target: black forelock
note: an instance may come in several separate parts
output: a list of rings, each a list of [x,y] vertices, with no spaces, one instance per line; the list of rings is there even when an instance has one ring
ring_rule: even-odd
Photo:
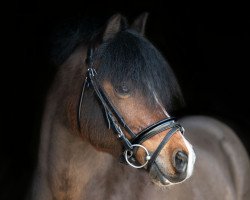
[[[116,86],[125,81],[132,89],[136,90],[142,94],[150,105],[155,105],[154,92],[162,103],[167,109],[169,111],[179,105],[182,105],[183,100],[181,92],[175,76],[172,70],[167,62],[160,52],[144,37],[133,30],[128,29],[121,31],[113,38],[104,42],[98,47],[93,60],[99,60],[101,66],[98,67],[98,73],[102,79],[110,80],[113,85]],[[97,35],[99,34],[105,20],[73,19],[60,25],[52,35],[52,49],[51,58],[55,65],[60,65],[73,53],[77,46],[82,45],[87,46],[90,41],[92,42],[93,35]]]
[[[139,92],[145,97],[147,102],[151,105],[157,105],[154,96],[155,94],[164,107],[165,105],[169,113],[177,105],[181,105],[183,101],[181,92],[175,76],[172,70],[167,62],[160,52],[144,37],[131,30],[128,30],[120,32],[113,38],[103,43],[98,49],[95,54],[94,60],[98,60],[99,64],[98,73],[102,80],[110,80],[113,85],[116,86],[124,82],[129,85],[130,88]]]

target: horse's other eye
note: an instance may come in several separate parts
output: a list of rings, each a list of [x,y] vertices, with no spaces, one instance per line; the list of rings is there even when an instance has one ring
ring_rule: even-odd
[[[124,83],[121,84],[116,87],[115,88],[116,93],[120,95],[129,95],[130,91],[129,87]]]

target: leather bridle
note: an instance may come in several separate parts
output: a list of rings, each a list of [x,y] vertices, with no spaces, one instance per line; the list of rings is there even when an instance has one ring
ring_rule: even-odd
[[[82,86],[82,90],[79,101],[78,108],[78,117],[77,115],[79,130],[80,128],[80,123],[82,107],[82,103],[85,90],[88,88],[93,89],[97,97],[101,104],[108,123],[108,129],[112,128],[114,132],[123,145],[124,152],[121,157],[123,162],[124,162],[135,168],[141,168],[143,167],[149,171],[152,165],[155,161],[160,152],[173,135],[179,130],[184,135],[184,128],[180,124],[175,121],[175,118],[171,117],[166,118],[151,125],[138,133],[134,133],[127,124],[123,118],[117,110],[113,105],[98,82],[98,75],[96,71],[92,65],[92,58],[93,50],[90,48],[88,51],[86,62],[88,66],[88,69]],[[168,129],[170,129],[166,135],[153,153],[148,152],[148,151],[142,144],[143,142],[160,133]],[[142,148],[146,153],[145,162],[144,164],[140,164],[137,160],[135,156],[138,148]],[[131,139],[128,139],[122,130],[124,130],[130,135]]]

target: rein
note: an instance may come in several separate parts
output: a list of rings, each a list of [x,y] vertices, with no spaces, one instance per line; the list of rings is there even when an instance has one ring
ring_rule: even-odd
[[[80,124],[82,105],[84,94],[86,88],[93,89],[95,93],[103,108],[108,125],[109,130],[111,127],[124,147],[124,152],[121,156],[121,162],[126,163],[135,168],[140,168],[145,167],[149,171],[152,165],[155,161],[160,152],[165,145],[176,132],[179,131],[184,135],[184,128],[180,124],[176,122],[174,117],[169,117],[155,123],[146,128],[140,132],[135,134],[129,127],[123,118],[117,110],[112,104],[102,88],[98,83],[98,75],[96,71],[92,65],[92,58],[93,50],[90,48],[88,51],[86,62],[89,67],[86,74],[85,79],[82,85],[82,90],[79,101],[78,110],[78,114],[77,118],[79,130],[81,129]],[[148,152],[148,150],[141,144],[145,141],[169,128],[170,130],[166,135],[153,153]],[[140,164],[135,157],[138,148],[142,148],[146,153],[145,162],[144,164]],[[122,130],[123,129],[130,135],[131,139],[128,139]]]

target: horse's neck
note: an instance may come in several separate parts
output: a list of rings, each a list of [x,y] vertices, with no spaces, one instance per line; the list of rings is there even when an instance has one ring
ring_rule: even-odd
[[[47,111],[50,111],[46,113],[42,129],[38,166],[34,182],[35,186],[33,193],[35,199],[80,199],[84,192],[83,187],[88,183],[90,178],[97,174],[104,172],[112,161],[112,158],[104,153],[98,152],[90,145],[82,140],[77,136],[72,135],[57,119],[55,113],[53,113],[53,105],[49,105]]]
[[[74,135],[60,122],[56,116],[55,102],[53,103],[49,103],[45,113],[41,135],[41,141],[39,153],[39,158],[37,170],[35,176],[32,194],[32,199],[40,200],[59,199],[123,199],[126,195],[133,199],[146,194],[150,196],[152,194],[148,192],[152,186],[148,187],[150,183],[144,171],[137,170],[120,164],[111,155],[97,151],[87,142],[81,140],[79,136]],[[134,191],[128,194],[128,188]],[[140,191],[146,191],[143,193]]]
[[[35,175],[32,195],[34,199],[80,199],[80,195],[84,192],[83,188],[93,174],[102,173],[108,168],[109,164],[112,160],[111,156],[97,151],[89,144],[81,139],[80,137],[73,134],[69,125],[68,112],[73,109],[68,106],[74,107],[77,102],[70,102],[76,94],[74,94],[74,90],[80,88],[81,80],[77,84],[75,78],[77,73],[79,74],[82,70],[76,62],[75,66],[70,63],[66,63],[58,74],[55,82],[48,97],[42,126],[39,150],[38,166]],[[77,59],[73,57],[79,57],[79,52],[70,57],[69,62]],[[73,83],[76,85],[69,85]]]

